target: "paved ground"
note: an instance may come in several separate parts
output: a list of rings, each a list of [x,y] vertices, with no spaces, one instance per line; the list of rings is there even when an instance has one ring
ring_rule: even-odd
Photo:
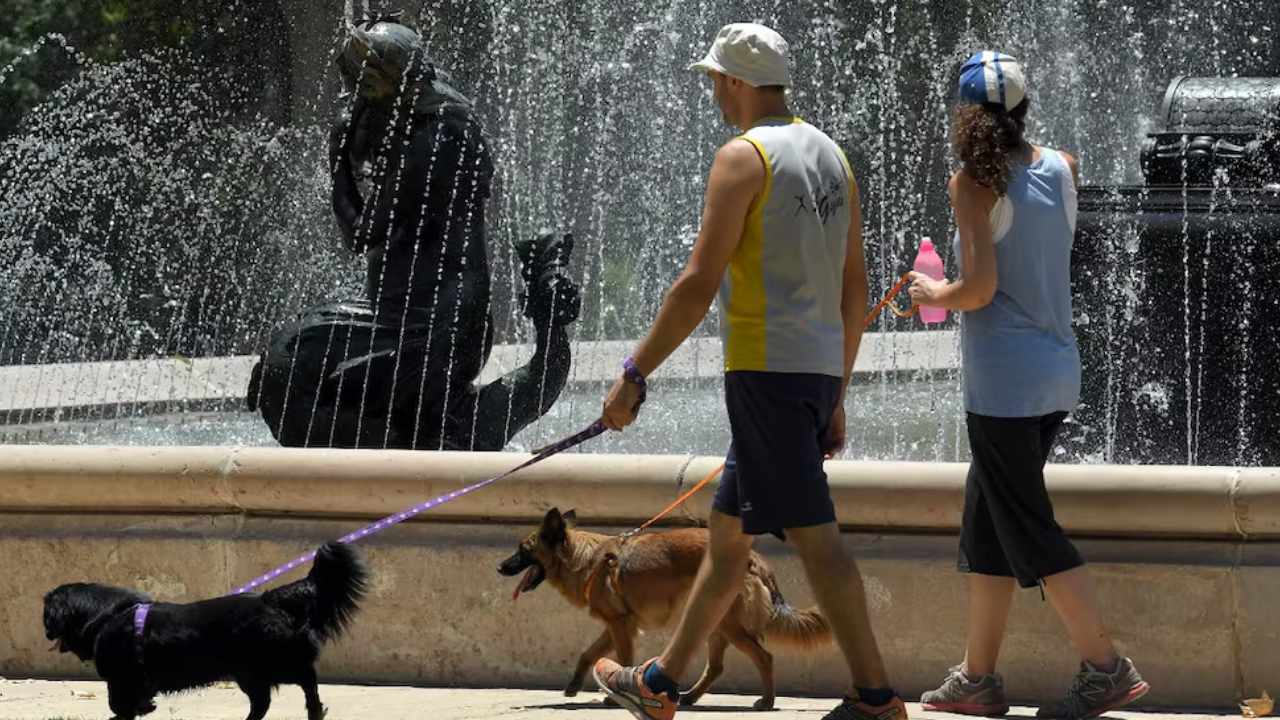
[[[496,718],[523,720],[548,720],[555,717],[576,720],[631,720],[622,710],[601,707],[598,693],[587,692],[572,700],[555,691],[439,689],[343,686],[334,685],[321,688],[321,697],[329,708],[328,720],[375,718],[379,720],[476,720]],[[109,717],[105,685],[99,682],[57,682],[26,680],[0,680],[0,720],[96,719]],[[221,687],[158,700],[158,709],[148,720],[235,720],[247,714],[247,701],[236,688]],[[835,702],[828,699],[780,698],[778,712],[763,714],[749,710],[753,697],[729,695],[708,695],[698,709],[680,715],[687,718],[701,715],[718,720],[777,718],[820,718]],[[269,720],[301,720],[306,717],[301,692],[292,687],[281,690],[269,715]],[[1117,712],[1106,717],[1118,720],[1219,720],[1240,716],[1189,713]],[[911,703],[912,718],[941,719],[955,717],[940,713],[927,713]],[[1015,708],[1013,715],[1025,717],[1035,714],[1032,708]]]

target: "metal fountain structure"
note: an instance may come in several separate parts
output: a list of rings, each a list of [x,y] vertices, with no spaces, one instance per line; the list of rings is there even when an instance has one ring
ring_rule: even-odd
[[[1115,462],[1226,465],[1280,465],[1280,207],[1280,78],[1177,77],[1168,84],[1159,113],[1159,126],[1149,132],[1140,155],[1145,184],[1082,187],[1074,269],[1077,330],[1084,367],[1083,405],[1075,415],[1083,445],[1099,448]]]

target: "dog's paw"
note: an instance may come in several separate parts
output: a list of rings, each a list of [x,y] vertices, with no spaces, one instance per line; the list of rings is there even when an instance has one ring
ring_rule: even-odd
[[[757,711],[772,711],[775,707],[775,702],[773,698],[762,697],[753,704],[753,709]]]
[[[683,707],[687,707],[692,706],[697,703],[701,696],[701,694],[684,693],[680,696],[679,705]]]
[[[586,667],[584,664],[571,678],[563,693],[567,697],[575,697],[583,689],[586,676]]]
[[[605,695],[601,701],[604,706],[609,707],[619,707],[619,704],[611,696]]]

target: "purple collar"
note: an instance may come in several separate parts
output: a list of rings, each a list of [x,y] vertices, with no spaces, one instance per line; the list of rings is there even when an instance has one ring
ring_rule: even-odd
[[[135,636],[140,642],[144,635],[145,624],[147,616],[151,607],[151,603],[141,603],[134,606],[133,624]]]

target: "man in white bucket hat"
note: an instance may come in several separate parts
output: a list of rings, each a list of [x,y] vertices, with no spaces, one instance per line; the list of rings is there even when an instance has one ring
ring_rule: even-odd
[[[791,81],[788,57],[789,45],[782,36],[767,26],[754,23],[733,23],[723,27],[718,33],[706,55],[703,59],[690,65],[689,69],[709,74],[713,72],[731,76],[753,87],[791,87]]]
[[[862,581],[842,543],[822,461],[842,449],[845,437],[843,399],[862,334],[867,295],[858,189],[845,155],[828,136],[789,112],[785,93],[791,82],[787,42],[773,29],[749,22],[723,26],[705,57],[690,67],[710,75],[724,120],[744,133],[719,148],[709,173],[700,232],[685,269],[669,291],[651,329],[637,347],[605,400],[602,421],[617,431],[634,421],[645,391],[645,379],[693,332],[719,291],[726,396],[732,439],[709,521],[710,541],[678,628],[663,654],[638,667],[624,667],[606,657],[595,664],[595,680],[611,697],[641,720],[671,720],[679,700],[678,681],[741,591],[755,537],[768,532],[791,541],[803,559],[810,586],[853,675],[851,695],[825,717],[829,720],[906,720],[906,707],[889,685],[868,617]],[[771,664],[771,655],[753,641],[746,644],[757,663]],[[690,695],[696,697],[717,673],[718,657]],[[773,694],[768,687],[758,709],[772,708]],[[821,639],[828,627],[808,632],[804,640]],[[797,614],[778,599],[779,614]]]

